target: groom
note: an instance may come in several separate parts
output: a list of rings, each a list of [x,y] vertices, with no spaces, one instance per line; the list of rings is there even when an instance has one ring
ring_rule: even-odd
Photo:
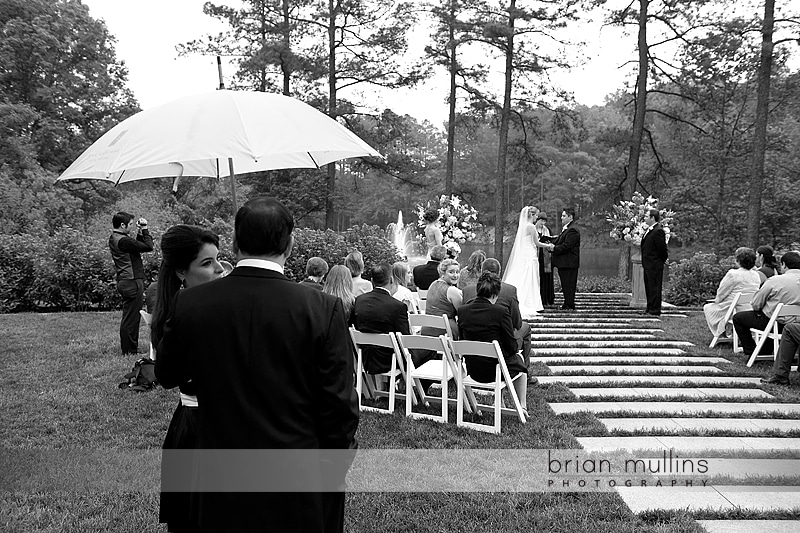
[[[549,249],[552,254],[552,266],[558,269],[564,300],[561,310],[575,310],[575,296],[577,284],[578,271],[580,264],[580,232],[574,224],[575,212],[571,207],[563,210],[561,215],[562,231],[555,239],[550,238],[551,242]]]

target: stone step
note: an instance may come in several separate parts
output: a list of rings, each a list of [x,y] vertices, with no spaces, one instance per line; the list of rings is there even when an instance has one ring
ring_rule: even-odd
[[[685,348],[695,346],[691,343],[686,341],[671,341],[659,339],[649,340],[583,340],[577,339],[568,341],[542,341],[536,342],[536,350],[541,351],[546,348],[552,348],[609,349],[620,350],[630,348],[635,348],[644,349],[647,353],[651,353],[653,348],[659,349],[680,348]]]
[[[540,324],[553,325],[557,325],[563,327],[577,328],[582,327],[606,327],[609,325],[620,326],[631,325],[636,326],[642,323],[655,323],[660,324],[660,320],[656,318],[644,318],[628,319],[622,318],[580,317],[572,316],[565,318],[555,318],[540,315],[526,320],[534,327]]]
[[[537,326],[532,328],[532,335],[543,336],[557,335],[566,337],[578,335],[582,336],[591,335],[647,335],[651,336],[655,333],[663,333],[663,329],[651,328],[620,328],[616,327],[612,328],[582,328],[560,327],[543,327]]]
[[[798,506],[800,487],[794,486],[742,486],[736,485],[703,487],[699,483],[694,486],[685,488],[677,487],[618,487],[619,494],[632,512],[639,513],[650,510],[686,510],[690,511],[709,510],[748,510],[759,511],[792,510]],[[757,530],[748,528],[748,533]]]
[[[573,343],[598,342],[606,342],[615,343],[643,341],[656,341],[657,337],[652,334],[603,333],[592,334],[588,334],[583,331],[576,331],[569,333],[543,333],[536,329],[532,329],[531,340],[539,345],[554,345],[558,346],[569,345]]]
[[[537,362],[551,365],[565,364],[575,362],[593,363],[597,362],[610,363],[616,363],[620,365],[626,365],[632,363],[645,363],[650,364],[673,365],[684,363],[693,363],[693,362],[710,364],[725,363],[730,363],[727,359],[711,356],[695,356],[685,353],[681,356],[648,356],[624,355],[597,355],[583,356],[580,354],[575,354],[571,356],[560,356],[556,355],[542,356],[531,356],[531,362]]]
[[[571,392],[578,398],[629,397],[648,398],[674,398],[679,397],[704,398],[747,398],[770,399],[775,397],[760,389],[704,388],[664,387],[660,388],[646,387],[593,387],[591,388],[570,388]]]
[[[590,356],[616,356],[620,357],[629,355],[632,356],[687,356],[688,354],[683,350],[676,348],[664,348],[624,347],[620,348],[604,347],[574,347],[570,348],[562,347],[557,347],[542,349],[537,347],[531,349],[531,356],[537,357],[546,355],[553,356],[566,356],[570,355],[582,358],[587,358]]]
[[[773,431],[780,432],[800,431],[800,420],[786,419],[721,418],[599,418],[598,420],[610,431],[616,430],[625,431],[647,431],[656,435],[664,431],[674,432],[679,431],[689,431],[704,432],[721,430],[757,432]]]
[[[682,366],[660,365],[576,365],[565,365],[563,366],[550,366],[550,371],[556,375],[570,373],[597,374],[610,373],[614,372],[635,375],[648,375],[652,373],[679,373],[683,374],[694,373],[700,374],[707,373],[718,373],[722,372],[720,369],[712,366]]]
[[[800,531],[800,521],[796,520],[697,520],[696,522],[708,533],[795,533]]]
[[[760,384],[760,378],[752,377],[706,376],[690,376],[676,375],[654,376],[603,376],[595,375],[589,376],[577,375],[562,376],[541,376],[537,378],[540,384],[555,383],[563,383],[569,385],[595,383],[599,385],[626,383],[654,383],[658,384],[665,383],[690,383],[698,385],[743,384]]]
[[[629,437],[611,436],[609,437],[577,437],[576,439],[586,452],[611,452],[634,451],[662,452],[671,450],[675,453],[714,451],[712,452],[731,451],[766,452],[784,450],[800,450],[800,438],[764,437],[715,437],[693,436],[639,436]]]
[[[625,401],[621,402],[560,402],[549,403],[550,408],[557,414],[572,414],[581,412],[604,413],[612,413],[621,412],[658,414],[663,413],[671,416],[680,415],[711,415],[742,413],[755,414],[779,414],[796,416],[800,417],[800,404],[776,403],[712,402],[694,402]]]

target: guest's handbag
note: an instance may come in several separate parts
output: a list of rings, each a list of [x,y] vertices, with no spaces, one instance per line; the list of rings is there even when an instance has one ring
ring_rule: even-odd
[[[155,362],[147,357],[143,357],[136,361],[131,371],[124,376],[125,381],[117,385],[121,389],[125,389],[137,392],[145,392],[153,389],[158,384],[155,375]]]

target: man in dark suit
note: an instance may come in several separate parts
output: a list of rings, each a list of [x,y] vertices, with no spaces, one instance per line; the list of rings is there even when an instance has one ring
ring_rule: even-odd
[[[512,318],[512,324],[514,328],[514,335],[517,342],[517,350],[522,350],[523,357],[527,366],[530,360],[531,340],[531,328],[529,323],[523,321],[520,313],[516,287],[507,283],[501,282],[501,287],[495,304],[506,309]],[[495,258],[488,258],[482,263],[481,270],[482,274],[487,272],[495,274],[499,278],[501,274],[501,265]],[[477,298],[477,285],[471,285],[463,288],[463,305],[469,304]]]
[[[317,290],[323,290],[322,280],[327,273],[329,269],[327,262],[323,259],[319,257],[310,257],[306,264],[306,278],[299,283]]]
[[[641,250],[645,292],[647,301],[646,314],[658,316],[661,314],[663,272],[665,263],[668,258],[668,250],[665,233],[660,223],[660,214],[657,209],[651,208],[646,215],[645,222],[649,227],[641,241]]]
[[[382,333],[399,332],[403,334],[410,334],[410,330],[406,305],[391,296],[397,290],[396,282],[392,274],[391,267],[388,263],[381,263],[371,269],[373,291],[357,296],[354,305],[354,325],[356,329],[364,333]],[[376,374],[389,371],[393,355],[393,350],[387,348],[375,347],[365,347],[363,351],[364,358],[363,365],[367,373]]]
[[[201,531],[343,531],[344,493],[303,491],[271,492],[247,492],[242,482],[267,481],[279,487],[330,487],[330,476],[343,480],[349,465],[313,457],[322,449],[354,449],[358,418],[358,404],[353,382],[354,370],[352,349],[341,301],[320,291],[306,289],[283,275],[284,264],[292,249],[293,215],[273,198],[260,197],[248,201],[236,214],[234,246],[238,266],[224,278],[179,292],[157,350],[156,375],[166,389],[192,381],[196,389],[199,406],[197,463],[190,515]],[[287,463],[267,454],[264,461],[243,461],[244,452],[276,453],[294,449],[297,456]],[[243,492],[223,492],[219,476],[230,486]]]
[[[415,266],[412,272],[414,285],[419,289],[428,290],[431,284],[440,277],[438,270],[439,263],[447,257],[447,250],[444,246],[436,245],[431,248],[430,253],[430,259],[426,264]]]
[[[501,286],[500,276],[487,272],[481,274],[476,286],[476,297],[471,303],[461,306],[458,311],[459,323],[462,339],[487,342],[498,341],[511,378],[522,372],[528,371],[521,355],[517,353],[517,346],[510,314],[507,309],[497,304]],[[465,361],[469,376],[480,382],[494,382],[496,364],[477,356],[466,356]],[[523,409],[526,409],[527,379],[521,378],[514,381],[514,387]]]
[[[575,295],[577,286],[578,270],[580,266],[580,232],[574,224],[575,212],[571,207],[563,210],[561,215],[562,231],[556,238],[548,238],[551,242],[549,248],[552,254],[552,265],[558,269],[564,300],[561,310],[575,310]]]

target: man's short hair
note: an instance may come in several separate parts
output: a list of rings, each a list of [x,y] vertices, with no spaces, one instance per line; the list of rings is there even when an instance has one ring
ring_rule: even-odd
[[[329,268],[327,262],[323,259],[319,257],[310,257],[306,264],[306,275],[310,277],[311,276],[324,276],[328,272]]]
[[[787,269],[800,269],[800,252],[794,251],[790,251],[783,254],[780,261],[784,264]]]
[[[649,211],[649,215],[652,216],[655,221],[658,222],[660,221],[660,213],[658,209],[654,208],[650,208]]]
[[[430,253],[431,260],[436,261],[440,261],[447,257],[447,248],[441,245],[436,245],[431,248]]]
[[[501,267],[500,263],[497,259],[493,258],[488,258],[484,260],[481,266],[481,272],[489,272],[499,276],[501,272]]]
[[[129,224],[134,217],[134,215],[123,211],[118,211],[112,218],[112,228],[119,228],[123,224]]]
[[[285,206],[275,199],[270,197],[258,197],[248,201],[238,210],[235,219],[234,247],[246,256],[277,256],[290,252],[291,236],[294,225],[294,221],[291,213]]]
[[[381,263],[372,267],[370,271],[371,275],[371,281],[374,287],[385,287],[390,284],[393,278],[392,267],[387,263]]]
[[[476,287],[476,292],[477,296],[489,299],[498,295],[499,295],[501,288],[501,281],[498,275],[491,272],[483,272],[479,278]]]
[[[563,211],[565,213],[571,217],[573,221],[576,220],[575,208],[564,208]]]

